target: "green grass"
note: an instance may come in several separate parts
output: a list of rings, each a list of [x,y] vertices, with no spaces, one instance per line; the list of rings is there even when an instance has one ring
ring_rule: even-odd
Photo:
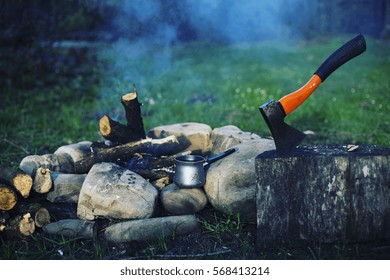
[[[278,99],[302,86],[327,56],[350,38],[349,35],[315,41],[245,43],[231,46],[200,42],[166,48],[146,48],[135,54],[130,42],[104,46],[91,50],[91,55],[71,64],[57,63],[55,69],[43,73],[31,71],[24,74],[17,86],[12,84],[1,88],[0,119],[0,165],[17,167],[22,158],[30,154],[53,153],[59,146],[84,140],[101,140],[98,131],[99,116],[106,113],[120,121],[125,122],[123,108],[119,101],[122,94],[132,91],[133,82],[137,85],[146,130],[160,125],[191,121],[209,124],[213,128],[231,124],[264,137],[269,137],[270,133],[258,110],[258,106],[270,99]],[[390,81],[387,77],[390,70],[390,50],[388,42],[367,38],[367,51],[332,74],[303,105],[286,118],[286,122],[301,130],[313,130],[316,136],[306,138],[305,143],[351,143],[386,146],[390,146]],[[202,243],[192,243],[196,238],[185,241],[197,250],[209,252],[227,246],[236,250],[225,257],[290,258],[331,258],[336,255],[346,259],[348,254],[343,244],[307,247],[302,254],[299,250],[281,248],[276,252],[256,252],[249,249],[253,244],[255,231],[248,231],[246,227],[236,216],[212,216],[203,223],[203,233],[208,239]],[[0,259],[47,258],[122,258],[126,256],[136,256],[140,252],[151,257],[171,251],[177,240],[162,239],[145,247],[115,247],[93,241],[68,240],[64,239],[56,240],[44,235],[38,235],[29,240],[37,244],[21,243],[1,244]],[[3,69],[8,65],[0,64]]]
[[[270,99],[277,99],[299,88],[308,80],[324,59],[350,38],[348,36],[330,39],[327,43],[314,41],[289,43],[271,42],[230,46],[219,46],[202,43],[192,44],[160,50],[151,49],[145,56],[128,58],[124,55],[120,56],[121,64],[117,63],[117,51],[116,47],[104,55],[108,65],[113,65],[116,75],[106,80],[104,93],[114,92],[117,96],[107,94],[103,96],[102,110],[115,112],[118,108],[118,95],[129,90],[134,82],[138,85],[141,100],[144,104],[145,124],[147,128],[170,123],[193,121],[206,123],[214,127],[232,124],[265,137],[270,135],[268,129],[258,111],[258,106]],[[317,135],[308,141],[319,143],[354,143],[390,146],[390,118],[388,114],[390,107],[390,83],[387,78],[390,56],[388,44],[367,38],[368,49],[365,53],[343,66],[329,77],[306,102],[288,117],[286,121],[301,130],[313,130]]]

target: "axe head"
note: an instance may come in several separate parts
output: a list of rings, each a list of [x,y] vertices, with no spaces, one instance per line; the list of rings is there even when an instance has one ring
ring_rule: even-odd
[[[267,124],[270,130],[274,140],[277,152],[281,154],[287,154],[292,150],[298,145],[299,145],[306,135],[300,131],[290,126],[283,121],[286,115],[284,110],[280,102],[275,102],[274,100],[270,100],[264,104],[259,107],[259,109]]]

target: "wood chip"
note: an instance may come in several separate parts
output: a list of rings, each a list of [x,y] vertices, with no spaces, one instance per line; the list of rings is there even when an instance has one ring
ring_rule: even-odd
[[[347,145],[347,151],[350,152],[356,151],[359,147],[358,145],[354,145],[350,144],[351,145]]]

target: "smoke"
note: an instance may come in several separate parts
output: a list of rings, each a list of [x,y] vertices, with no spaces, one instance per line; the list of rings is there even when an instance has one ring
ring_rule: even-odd
[[[157,0],[116,0],[106,1],[88,0],[104,9],[105,21],[100,31],[103,38],[109,38],[110,48],[104,50],[109,52],[108,56],[116,57],[115,61],[111,61],[110,70],[117,72],[121,83],[130,86],[134,82],[142,88],[149,87],[167,73],[174,72],[181,72],[183,79],[191,79],[195,83],[201,83],[196,72],[185,65],[185,59],[177,64],[177,49],[181,47],[185,48],[188,43],[193,41],[214,43],[223,45],[271,41],[276,48],[281,40],[284,45],[291,40],[318,38],[324,35],[330,35],[340,33],[355,33],[370,30],[381,31],[374,26],[381,26],[382,12],[385,8],[386,0],[370,1],[364,1],[288,0]],[[265,54],[263,59],[268,61],[275,58]],[[370,20],[374,14],[379,20]],[[132,62],[138,61],[136,68]],[[365,21],[372,24],[359,24]],[[177,70],[178,64],[182,68]],[[187,73],[182,73],[185,68]]]
[[[248,41],[257,41],[267,39],[285,39],[292,36],[296,37],[302,35],[300,29],[302,19],[291,21],[291,12],[296,11],[298,7],[305,7],[306,0],[291,1],[281,0],[266,1],[252,0],[239,1],[235,0],[195,0],[178,1],[168,0],[164,1],[152,0],[144,1],[129,1],[115,2],[116,13],[112,20],[108,19],[109,30],[114,37],[126,37],[133,40],[146,39],[151,43],[165,44],[169,45],[192,40],[205,40],[229,43]],[[310,3],[311,10],[315,7],[315,3]]]
[[[126,73],[126,82],[136,81],[142,85],[142,81],[145,76],[162,75],[171,70],[171,64],[172,56],[170,47],[180,45],[184,42],[201,41],[228,44],[247,42],[253,42],[265,40],[285,40],[292,37],[297,38],[303,36],[302,32],[289,23],[291,11],[295,10],[307,0],[290,1],[282,0],[265,1],[253,0],[185,0],[181,1],[171,0],[157,0],[127,1],[123,0],[105,3],[111,10],[111,16],[106,18],[106,23],[102,30],[103,37],[110,37],[113,43],[110,51],[118,53],[118,58],[111,67],[122,73]],[[129,61],[150,56],[149,63],[155,64],[148,69],[153,69],[154,73],[145,73],[141,70],[129,67]]]

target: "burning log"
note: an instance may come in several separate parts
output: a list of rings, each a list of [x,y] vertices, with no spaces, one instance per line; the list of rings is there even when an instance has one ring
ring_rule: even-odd
[[[165,156],[157,157],[152,155],[146,154],[136,154],[124,165],[129,169],[137,173],[143,177],[148,179],[151,181],[156,181],[164,178],[173,179],[174,172],[175,158],[179,156],[187,155],[191,153],[191,151],[188,151],[170,156]]]
[[[25,198],[29,196],[33,183],[32,177],[21,170],[15,170],[12,168],[1,168],[0,171],[0,178],[4,179],[10,185],[14,186],[17,191]]]
[[[180,137],[178,138],[172,135],[161,139],[155,139],[149,138],[138,141],[132,142],[111,147],[104,145],[101,147],[94,147],[90,146],[89,150],[78,150],[76,156],[71,156],[57,150],[55,154],[33,155],[25,157],[20,163],[19,168],[30,175],[34,174],[38,168],[43,167],[55,172],[73,174],[80,174],[87,173],[95,163],[104,162],[116,162],[127,159],[129,157],[137,153],[141,154],[151,154],[157,157],[162,156],[169,156],[181,152],[189,146],[189,141],[184,137]]]
[[[151,154],[155,156],[172,155],[184,150],[188,146],[188,142],[183,139],[178,139],[174,136],[170,136],[162,139],[153,139],[149,138],[116,146],[96,149],[96,151],[92,152],[81,160],[74,163],[74,169],[75,173],[87,173],[95,163],[104,162],[116,162],[119,160],[125,159],[137,153]]]

